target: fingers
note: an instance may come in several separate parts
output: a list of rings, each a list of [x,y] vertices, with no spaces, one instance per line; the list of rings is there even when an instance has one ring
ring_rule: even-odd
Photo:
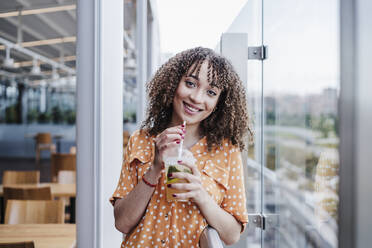
[[[178,142],[182,139],[183,139],[183,136],[178,134],[173,134],[174,133],[170,134],[164,134],[159,137],[158,142],[159,144],[162,143]]]
[[[190,162],[192,161],[186,160],[184,161],[180,160],[179,163],[180,164],[185,166],[189,168],[190,169],[191,169],[193,175],[195,175],[195,176],[200,178],[201,176],[201,174],[195,163]]]
[[[200,176],[195,176],[195,175],[183,172],[179,172],[175,173],[171,173],[170,177],[175,178],[184,179],[188,181],[188,183],[180,183],[174,182],[176,183],[168,184],[167,187],[174,189],[181,190],[181,192],[179,193],[173,194],[173,197],[177,199],[184,200],[189,200],[196,202],[201,202],[205,196],[206,193],[202,185]],[[182,191],[186,191],[187,192],[182,192]]]
[[[192,199],[190,200],[194,201],[196,197],[197,199],[197,195],[196,191],[188,191],[190,192],[182,193],[173,194],[173,197],[179,200],[187,200]]]
[[[200,195],[202,188],[201,184],[189,183],[174,183],[172,184],[168,184],[167,186],[173,189],[181,190],[187,192],[181,192],[174,194],[173,195],[174,198],[181,199],[189,200],[190,198],[193,202],[194,201],[199,198],[198,195]]]
[[[164,143],[164,142],[157,144],[157,149],[158,147],[159,151],[162,151],[168,148],[176,148],[178,145],[178,141],[170,141],[172,142]]]
[[[185,134],[185,129],[182,125],[178,125],[178,126],[171,127],[166,129],[163,131],[165,134],[170,133],[177,133],[182,135]]]
[[[201,184],[201,180],[200,176],[197,176],[189,173],[181,172],[173,172],[175,173],[170,173],[172,174],[168,177],[181,179],[185,179],[189,182],[192,183]]]
[[[197,190],[201,187],[199,185],[190,183],[175,183],[171,184],[168,184],[167,186],[173,189],[183,190],[188,191]]]
[[[158,135],[158,136],[162,136],[170,134],[175,134],[184,135],[186,132],[184,128],[180,125],[178,126],[176,126],[165,129],[163,132]]]
[[[168,143],[180,141],[182,139],[184,139],[185,132],[182,127],[183,126],[176,126],[174,127],[168,128],[158,135],[156,136],[155,141],[156,145],[158,148],[163,145]]]

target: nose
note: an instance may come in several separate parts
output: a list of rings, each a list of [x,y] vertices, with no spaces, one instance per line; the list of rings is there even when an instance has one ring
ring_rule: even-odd
[[[197,103],[201,103],[203,99],[203,92],[200,90],[197,90],[193,91],[190,95],[190,99],[193,101],[191,102]]]

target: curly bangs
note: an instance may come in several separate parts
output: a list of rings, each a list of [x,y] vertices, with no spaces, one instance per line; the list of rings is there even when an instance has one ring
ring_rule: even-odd
[[[172,104],[177,87],[183,76],[198,75],[202,64],[206,59],[208,62],[208,82],[213,86],[221,89],[221,93],[214,111],[205,119],[201,123],[201,135],[206,135],[209,151],[221,145],[223,141],[227,139],[234,145],[238,146],[241,150],[245,149],[246,137],[248,131],[252,136],[252,132],[249,126],[249,120],[246,102],[245,88],[229,61],[225,58],[217,54],[212,50],[207,48],[197,47],[177,54],[159,68],[152,79],[147,85],[148,103],[146,118],[140,128],[146,130],[150,135],[157,135],[167,128],[171,121],[173,109]]]

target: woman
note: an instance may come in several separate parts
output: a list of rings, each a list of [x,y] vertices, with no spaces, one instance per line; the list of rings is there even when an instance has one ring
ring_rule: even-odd
[[[179,53],[163,65],[148,84],[149,104],[146,119],[139,130],[132,135],[126,148],[121,176],[116,190],[110,200],[114,206],[115,225],[118,230],[127,234],[121,247],[199,247],[199,236],[208,224],[216,229],[225,244],[230,245],[237,242],[248,220],[246,210],[243,170],[240,151],[246,148],[243,141],[249,128],[245,92],[240,79],[227,60],[209,49],[199,47]],[[162,155],[179,144],[183,138],[183,146],[190,150],[197,161],[193,164],[183,161],[178,161],[191,169],[192,174],[178,172],[168,176],[186,179],[188,183],[170,184],[172,188],[185,190],[188,192],[172,195],[177,199],[186,199],[188,202],[167,202],[165,195],[165,176],[162,172],[163,166]],[[184,120],[187,124],[187,130],[182,124]]]

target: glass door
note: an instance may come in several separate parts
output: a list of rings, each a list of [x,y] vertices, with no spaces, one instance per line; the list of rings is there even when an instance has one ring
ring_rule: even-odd
[[[338,243],[337,235],[338,177],[339,164],[338,147],[339,143],[338,122],[339,72],[339,11],[338,0],[304,0],[300,1],[282,0],[263,0],[263,44],[268,45],[268,58],[263,61],[262,92],[263,101],[262,182],[262,211],[266,219],[266,226],[263,232],[262,247],[337,247]]]
[[[252,140],[249,141],[248,152],[243,153],[243,160],[245,164],[245,184],[247,200],[247,207],[250,223],[237,244],[231,246],[240,248],[249,247],[261,247],[262,239],[262,229],[258,228],[260,219],[259,218],[262,213],[262,185],[262,179],[263,175],[262,170],[263,153],[262,136],[262,125],[263,115],[262,106],[263,102],[262,81],[262,61],[256,59],[252,60],[248,60],[248,47],[262,46],[262,0],[248,0],[226,32],[222,35],[220,45],[219,43],[221,53],[229,59],[232,63],[246,87],[247,97],[247,103],[252,126],[255,134]],[[241,46],[243,39],[245,44]],[[244,57],[243,62],[240,57]]]
[[[337,219],[339,168],[339,160],[338,101],[340,88],[339,55],[339,0],[324,1],[320,0],[304,0],[300,1],[282,0],[252,0],[247,2],[224,35],[222,35],[220,46],[230,46],[230,52],[237,49],[237,41],[230,40],[229,45],[223,37],[228,35],[237,37],[246,35],[247,50],[242,49],[240,53],[234,52],[230,54],[221,48],[222,53],[230,59],[239,72],[241,64],[236,63],[238,54],[248,54],[246,69],[241,76],[246,86],[251,122],[255,133],[254,139],[250,142],[248,152],[244,154],[247,207],[250,218],[250,223],[240,240],[234,247],[296,248],[301,247],[338,247],[337,228]],[[253,50],[262,51],[263,47],[267,47],[267,56],[254,56]]]

